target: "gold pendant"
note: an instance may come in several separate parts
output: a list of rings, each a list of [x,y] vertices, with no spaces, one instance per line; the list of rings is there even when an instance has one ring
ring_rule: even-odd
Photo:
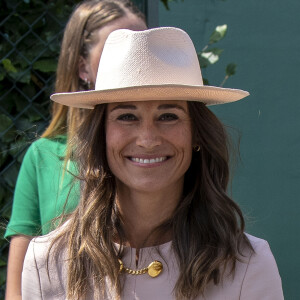
[[[151,263],[150,263],[148,267],[148,275],[154,278],[158,276],[159,276],[163,269],[163,266],[161,262],[159,261],[155,261]]]
[[[160,275],[160,274],[163,270],[163,265],[160,261],[156,261],[156,260],[150,263],[148,267],[141,269],[137,270],[133,270],[128,268],[124,266],[123,262],[119,259],[120,268],[120,272],[122,272],[122,271],[132,275],[141,275],[147,273],[150,277],[154,278]]]

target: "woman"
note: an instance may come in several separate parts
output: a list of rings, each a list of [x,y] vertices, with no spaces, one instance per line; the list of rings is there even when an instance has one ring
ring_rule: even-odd
[[[204,86],[194,46],[187,33],[175,28],[158,28],[139,32],[120,30],[111,33],[105,44],[99,66],[95,91],[73,93],[53,94],[51,100],[75,107],[94,108],[84,119],[71,145],[74,156],[78,164],[81,183],[80,203],[75,211],[61,227],[47,236],[31,241],[24,264],[22,287],[24,299],[93,299],[204,299],[208,300],[225,299],[266,299],[283,300],[281,281],[276,264],[267,242],[244,233],[244,220],[240,209],[226,194],[229,174],[227,140],[224,127],[205,104],[225,103],[238,100],[248,95],[245,91]]]
[[[43,134],[41,139],[34,142],[28,150],[23,161],[15,190],[12,215],[5,236],[11,238],[7,280],[6,299],[21,299],[21,274],[24,257],[29,243],[32,236],[48,233],[52,225],[52,220],[57,217],[64,211],[69,212],[74,210],[77,205],[79,197],[78,192],[78,186],[73,184],[73,178],[71,174],[75,172],[74,163],[66,158],[66,140],[73,135],[76,126],[81,120],[82,110],[55,103],[52,108],[52,118],[49,126]],[[55,92],[70,92],[94,88],[98,64],[104,43],[109,33],[116,29],[125,28],[140,30],[146,29],[145,19],[142,13],[128,0],[96,0],[86,1],[76,7],[68,22],[64,33],[58,65],[55,86]],[[64,203],[68,197],[68,203]]]

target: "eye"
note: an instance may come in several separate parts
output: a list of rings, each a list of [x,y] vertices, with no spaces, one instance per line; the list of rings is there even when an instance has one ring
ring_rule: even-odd
[[[137,119],[138,118],[134,115],[129,113],[125,113],[127,114],[123,114],[117,117],[117,120],[122,121],[136,121]]]
[[[170,113],[164,113],[166,114],[162,114],[159,118],[160,121],[171,121],[178,120],[178,116],[176,114]]]

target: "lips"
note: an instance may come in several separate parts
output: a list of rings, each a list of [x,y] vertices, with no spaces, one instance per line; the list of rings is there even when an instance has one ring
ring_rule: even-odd
[[[163,157],[147,158],[131,157],[129,157],[130,160],[137,163],[144,164],[148,164],[159,163],[164,161],[167,160],[167,156],[161,156]]]

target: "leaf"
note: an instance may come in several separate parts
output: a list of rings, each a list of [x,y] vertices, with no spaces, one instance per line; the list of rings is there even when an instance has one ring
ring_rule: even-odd
[[[34,127],[34,123],[33,125],[31,121],[30,121],[28,117],[27,118],[24,114],[19,118],[17,119],[15,123],[17,128],[18,128],[18,130],[23,132],[24,131],[25,131]]]
[[[2,67],[0,69],[0,81],[2,81],[5,77],[5,73]]]
[[[0,167],[4,164],[8,155],[8,151],[6,145],[2,145],[1,149],[0,150]],[[0,202],[1,200],[1,185],[0,187]]]
[[[4,284],[6,280],[6,274],[7,274],[6,270],[6,266],[1,266],[0,269],[0,285]]]
[[[217,42],[224,38],[227,32],[227,24],[225,24],[223,25],[217,26],[214,31],[211,35],[209,40],[209,44],[212,44]]]
[[[14,188],[19,171],[19,168],[15,165],[17,164],[14,164],[10,166],[3,175],[4,180],[10,187]]]
[[[15,106],[14,102],[14,98],[17,94],[15,90],[12,90],[13,86],[13,85],[10,80],[5,80],[1,82],[0,83],[1,90],[0,94],[2,99],[1,100],[0,105],[1,107],[0,114],[5,111],[6,115],[10,114],[10,115],[14,114],[12,112]],[[11,92],[7,94],[6,92],[7,90],[11,90]],[[2,94],[6,94],[5,96]]]
[[[167,10],[170,10],[170,7],[169,7],[168,3],[173,1],[177,2],[177,0],[160,0],[164,5]],[[184,2],[184,0],[181,0],[181,2]]]
[[[203,78],[203,84],[205,85],[209,85],[209,81],[205,78]]]
[[[29,84],[30,82],[30,73],[28,69],[25,73],[23,71],[14,73],[9,73],[9,76],[13,79],[18,82],[26,83]]]
[[[11,143],[8,151],[9,154],[14,157],[17,157],[18,154],[21,153],[21,152],[24,148],[25,143],[24,138],[22,139],[17,140],[19,141],[13,142]]]
[[[10,129],[1,137],[1,142],[5,143],[9,143],[15,140],[15,138],[16,132],[14,127]]]
[[[3,114],[0,114],[0,132],[2,132],[6,130],[8,128],[13,124],[13,121],[7,116]]]
[[[26,71],[26,73],[19,78],[18,81],[24,83],[29,84],[30,82],[31,76],[30,71]]]
[[[28,101],[22,97],[16,97],[16,99],[14,101],[17,112],[23,112],[26,108],[28,105]]]
[[[5,193],[4,198],[1,204],[0,204],[2,208],[1,213],[2,218],[9,220],[9,219],[11,215],[11,205],[13,201],[13,193],[11,192],[12,188],[10,188],[5,191]],[[1,227],[0,230],[0,235],[2,236],[4,235],[4,231],[2,235],[1,232]],[[0,238],[0,244],[1,244],[2,240]],[[2,245],[0,245],[0,250],[1,248]],[[0,297],[0,299],[3,299],[1,296]],[[0,254],[1,256],[1,251]]]
[[[57,64],[55,60],[53,59],[45,59],[37,61],[33,64],[33,69],[38,70],[45,73],[50,72],[55,72],[57,67]]]
[[[16,73],[17,71],[17,70],[13,65],[10,59],[6,59],[2,60],[2,63],[5,69],[8,73]]]
[[[42,119],[41,115],[34,110],[32,109],[26,111],[26,116],[28,116],[29,123],[30,122],[34,122]]]
[[[212,64],[216,63],[219,59],[219,57],[223,51],[223,49],[216,48],[212,48],[214,49],[211,49],[204,51],[200,53],[200,57],[201,57],[206,60],[207,65],[208,64]]]
[[[164,5],[167,10],[170,10],[168,3],[170,1],[166,0],[161,0],[161,1]]]
[[[226,70],[226,74],[228,77],[234,75],[236,72],[237,65],[233,63],[231,63],[227,65]]]
[[[6,262],[1,259],[0,260],[0,267],[6,266],[8,264]]]
[[[4,200],[4,198],[6,194],[6,192],[2,186],[1,184],[0,187],[0,204],[3,198]]]
[[[197,53],[198,58],[201,69],[205,68],[209,65],[209,61],[205,58],[200,55],[203,53],[199,52],[201,53]]]

